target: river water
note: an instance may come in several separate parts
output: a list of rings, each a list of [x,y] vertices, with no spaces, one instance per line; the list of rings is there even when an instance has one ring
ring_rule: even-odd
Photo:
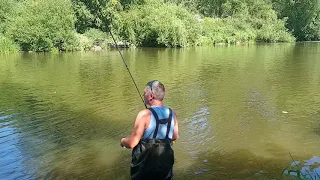
[[[290,176],[297,176],[294,170],[320,179],[320,139],[320,43],[294,43],[292,44],[264,44],[173,49],[141,48],[122,50],[123,54],[141,92],[147,82],[156,79],[164,83],[167,93],[164,103],[176,111],[179,122],[180,137],[174,146],[175,155],[174,179],[279,179]],[[111,49],[99,52],[51,53],[25,53],[0,56],[0,179],[129,179],[131,151],[119,147],[119,139],[130,134],[137,114],[144,106],[117,51]]]

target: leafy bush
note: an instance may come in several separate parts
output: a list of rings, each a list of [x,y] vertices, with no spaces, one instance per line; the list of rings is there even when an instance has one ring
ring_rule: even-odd
[[[287,18],[286,26],[294,35],[299,41],[308,40],[320,40],[320,0],[306,0],[302,1],[282,0],[272,0],[274,8],[278,13],[279,18]]]
[[[195,16],[182,6],[157,0],[148,0],[142,5],[134,5],[127,11],[120,12],[118,16],[115,17],[113,24],[113,30],[119,35],[131,43],[140,46],[154,46],[177,47],[183,47],[195,44],[200,34],[199,24],[195,18]]]
[[[230,43],[243,42],[247,42],[254,41],[256,37],[256,35],[253,28],[247,23],[243,23],[236,18],[228,17],[230,18],[204,18],[203,24],[203,35],[209,38],[210,39],[209,43],[211,44],[220,43]]]
[[[19,51],[19,46],[14,43],[13,41],[6,37],[0,34],[0,53],[4,53],[15,52]]]
[[[293,36],[289,33],[285,27],[285,21],[278,19],[276,14],[272,7],[266,3],[262,0],[245,0],[241,1],[237,0],[228,0],[223,6],[223,12],[222,16],[226,18],[205,18],[203,22],[203,36],[209,37],[209,43],[225,43],[248,42],[252,41],[275,42],[290,42],[295,40]]]
[[[16,17],[11,17],[8,24],[7,33],[9,36],[11,38],[20,45],[21,49],[25,51],[50,51],[54,46],[60,50],[67,50],[73,46],[75,38],[73,28],[74,30],[74,17],[72,13],[71,4],[69,0],[28,0],[21,2],[24,4],[18,9]]]
[[[8,19],[14,14],[15,10],[19,4],[14,0],[0,0],[0,33],[4,33],[6,29]]]
[[[141,46],[183,47],[195,45],[203,45],[221,43],[232,43],[257,41],[268,42],[290,42],[296,40],[285,27],[286,24],[299,39],[316,40],[320,39],[320,5],[314,5],[317,0],[308,0],[304,3],[292,2],[288,0],[280,0],[273,3],[283,19],[278,19],[277,15],[272,6],[271,1],[261,0],[145,0],[97,0],[93,1],[81,0],[0,0],[0,33],[5,35],[1,40],[1,49],[20,49],[14,44],[18,44],[23,51],[48,51],[55,49],[68,51],[84,49],[88,49],[95,45],[104,46],[106,41],[109,37],[106,31],[106,26],[110,26],[116,38],[126,44]],[[295,24],[292,17],[297,17],[302,20]],[[290,11],[296,7],[299,11]]]
[[[100,30],[91,28],[92,29],[90,29],[83,34],[90,39],[91,42],[92,40],[92,45],[95,45],[104,46],[105,43],[108,37],[107,33],[104,32]]]

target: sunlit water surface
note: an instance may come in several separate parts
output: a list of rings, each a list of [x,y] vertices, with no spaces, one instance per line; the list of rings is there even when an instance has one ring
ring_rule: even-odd
[[[165,103],[176,111],[180,124],[180,138],[174,146],[175,154],[175,179],[280,179],[287,175],[297,176],[296,170],[302,173],[311,175],[315,179],[320,179],[320,128],[320,43],[300,43],[296,44],[273,44],[227,46],[174,49],[139,48],[122,52],[141,92],[149,80],[157,79],[164,83],[167,91]],[[0,55],[0,179],[129,179],[129,169],[131,157],[131,151],[119,147],[120,137],[130,135],[136,115],[144,106],[117,51],[107,50],[100,52],[91,52]]]

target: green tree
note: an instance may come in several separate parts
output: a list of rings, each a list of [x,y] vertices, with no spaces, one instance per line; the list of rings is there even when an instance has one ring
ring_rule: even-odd
[[[17,15],[11,18],[10,19],[8,24],[7,33],[8,36],[20,45],[21,49],[25,51],[49,51],[55,47],[61,50],[66,50],[72,47],[75,40],[74,33],[74,17],[72,12],[71,1],[67,0],[26,0],[22,2],[22,6],[17,10]]]
[[[0,33],[4,33],[6,29],[7,23],[9,18],[14,15],[15,10],[18,5],[19,7],[19,3],[15,0],[0,0]]]
[[[173,3],[181,4],[187,7],[191,10],[195,12],[198,12],[202,14],[207,17],[221,17],[222,15],[222,7],[226,0],[166,0],[169,2],[175,2]]]
[[[145,0],[97,0],[93,1],[83,0],[72,0],[73,10],[77,19],[75,25],[77,32],[83,33],[92,28],[100,29],[104,31],[106,30],[106,26],[109,26],[117,14],[123,10],[128,10],[131,6],[136,5],[141,5],[145,3]]]
[[[83,33],[89,29],[93,27],[96,27],[94,21],[95,23],[95,18],[93,14],[92,15],[90,11],[88,8],[83,2],[79,1],[73,1],[73,5],[72,5],[74,13],[76,18],[75,25],[76,31],[80,33]]]
[[[4,36],[0,33],[0,53],[4,53],[17,52],[19,49],[18,45],[17,45],[10,39]]]
[[[271,5],[262,0],[229,0],[222,5],[222,9],[221,16],[224,18],[205,18],[203,22],[203,35],[209,39],[205,39],[205,43],[228,43],[245,42],[252,41],[275,42],[283,41],[285,42],[290,41],[294,41],[294,38],[287,31],[284,25],[286,23],[282,20],[278,19],[276,14]]]
[[[137,5],[141,5],[145,3],[147,1],[145,0],[120,0],[120,2],[123,8],[125,9],[129,9],[132,7],[130,6]]]
[[[298,40],[320,40],[320,0],[273,0],[273,4],[276,11],[277,11],[280,18],[287,18],[287,23],[286,27],[291,31]]]
[[[92,28],[100,29],[105,31],[106,30],[106,26],[110,25],[111,22],[114,17],[118,15],[116,14],[123,9],[120,0],[97,0],[93,1],[83,0],[72,0],[73,8],[74,11],[76,16],[76,28],[78,32],[83,33],[89,29]],[[130,3],[132,1],[125,1],[126,3]]]
[[[182,47],[196,44],[196,42],[200,34],[199,24],[194,15],[182,6],[170,3],[166,3],[160,0],[148,0],[142,5],[135,5],[130,8],[130,10],[121,12],[118,17],[114,19],[113,28],[114,31],[126,40],[133,44],[140,46],[155,46],[178,47]]]

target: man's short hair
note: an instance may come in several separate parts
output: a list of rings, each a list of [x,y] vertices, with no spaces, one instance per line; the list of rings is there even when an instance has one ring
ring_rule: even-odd
[[[151,93],[155,95],[155,99],[163,101],[162,100],[164,99],[165,93],[165,88],[163,84],[159,81],[158,80],[155,80],[148,82],[146,85],[148,89]]]

